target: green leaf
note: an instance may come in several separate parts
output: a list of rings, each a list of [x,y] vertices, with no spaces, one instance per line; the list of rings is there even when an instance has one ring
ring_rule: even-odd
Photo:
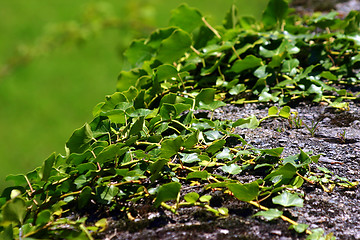
[[[6,222],[6,221],[13,222],[17,224],[23,224],[24,216],[25,218],[26,208],[26,204],[24,200],[22,198],[17,197],[13,199],[12,199],[5,203],[2,207],[2,215],[3,219],[2,220]]]
[[[294,76],[297,72],[297,68],[299,65],[299,60],[295,59],[290,59],[292,60],[285,60],[282,65],[281,72],[288,73],[289,73],[290,76]]]
[[[225,172],[233,175],[238,174],[242,171],[241,167],[234,163],[233,164],[227,165],[222,166],[221,169]]]
[[[204,133],[204,134],[207,138],[208,140],[212,141],[217,140],[223,137],[223,136],[219,131],[215,131],[211,130]]]
[[[257,116],[253,115],[247,118],[239,119],[231,125],[233,126],[231,127],[238,127],[243,128],[254,129],[258,127],[259,126],[259,122],[256,117]]]
[[[153,205],[157,208],[158,207],[160,206],[162,202],[165,202],[170,200],[177,199],[179,193],[181,188],[181,184],[177,182],[172,182],[163,185],[160,187],[156,198]]]
[[[278,147],[280,148],[266,149],[256,149],[263,153],[267,154],[271,156],[278,157],[280,157],[284,149],[283,147]]]
[[[275,106],[273,106],[269,108],[268,111],[268,116],[277,116],[278,112],[278,108]]]
[[[279,116],[287,119],[290,117],[291,113],[291,108],[289,106],[284,106],[281,110],[280,109]]]
[[[232,72],[239,73],[245,70],[255,68],[263,64],[261,58],[258,58],[253,55],[249,55],[244,58],[245,59],[239,60],[237,60],[233,65],[230,70]]]
[[[146,60],[150,60],[154,51],[155,50],[145,44],[145,40],[136,40],[131,43],[130,47],[126,50],[124,54],[132,66],[136,67],[140,67],[143,63]]]
[[[262,16],[262,21],[265,26],[269,26],[280,25],[285,17],[287,13],[288,9],[288,2],[285,0],[270,0]]]
[[[0,239],[5,240],[12,240],[14,239],[14,235],[13,230],[14,228],[12,224],[9,225],[5,227],[3,227],[3,229],[0,233]]]
[[[215,156],[218,159],[224,159],[231,160],[233,157],[229,148],[224,148],[222,151]]]
[[[199,200],[201,202],[210,202],[210,201],[212,197],[211,195],[204,195],[200,197]]]
[[[172,11],[172,15],[170,21],[170,25],[179,27],[180,28],[190,33],[196,28],[200,26],[203,22],[202,21],[202,17],[201,13],[197,10],[188,6],[187,4],[183,4],[179,6],[179,7]]]
[[[50,220],[51,216],[51,211],[49,210],[44,210],[40,212],[37,216],[36,221],[36,225],[43,225],[47,224]]]
[[[263,217],[266,221],[270,221],[276,218],[279,218],[283,213],[283,212],[277,209],[269,209],[269,210],[257,212],[257,213],[252,216],[259,216]]]
[[[109,204],[113,199],[119,192],[119,188],[113,185],[109,185],[111,186],[100,186],[96,188],[96,195],[99,199],[100,201],[104,203]]]
[[[135,135],[139,133],[143,130],[145,120],[144,117],[141,117],[139,118],[131,125],[129,133],[130,136]]]
[[[226,141],[227,140],[221,139],[219,140],[215,140],[206,150],[206,152],[213,154],[218,151],[225,145]]]
[[[53,152],[44,162],[42,168],[41,174],[42,178],[41,180],[46,182],[50,176],[51,170],[56,158],[56,154],[54,153]]]
[[[225,103],[221,101],[214,101],[208,104],[204,104],[203,102],[199,102],[199,107],[198,109],[204,110],[208,110],[213,111],[218,108],[221,107],[226,106],[226,103]]]
[[[186,179],[188,180],[189,179],[198,178],[204,180],[205,180],[209,177],[209,173],[205,170],[203,171],[199,171],[191,172],[187,175]]]
[[[278,204],[283,206],[286,207],[294,206],[297,207],[303,207],[303,202],[304,200],[300,198],[297,194],[293,194],[287,191],[284,191],[283,193],[273,198],[272,201],[274,204]]]
[[[153,110],[142,108],[138,108],[140,109],[135,109],[135,110],[128,113],[127,111],[127,115],[130,117],[136,118],[139,117],[146,117],[154,112],[153,111]]]
[[[237,14],[237,10],[238,11],[235,5],[233,4],[230,9],[227,13],[223,22],[223,26],[227,29],[235,28],[236,25],[239,21]]]
[[[91,198],[91,194],[92,190],[91,187],[87,186],[82,189],[77,202],[79,208],[81,209],[85,207],[85,205],[86,207]]]
[[[66,143],[66,149],[67,155],[70,155],[70,153],[81,153],[83,152],[89,147],[90,143],[93,139],[93,137],[91,129],[88,123],[87,123],[82,127],[80,128],[75,130],[70,138]]]
[[[180,153],[181,159],[182,162],[185,163],[193,163],[199,161],[200,161],[200,160],[197,153],[189,153],[191,154],[184,153]]]
[[[235,197],[241,201],[249,201],[253,200],[258,196],[259,190],[259,186],[257,182],[255,180],[254,182],[246,184],[243,184],[231,183],[227,185],[228,189],[233,193]]]
[[[113,144],[105,148],[100,152],[95,160],[97,162],[101,164],[104,163],[108,161],[115,161],[115,158],[121,156],[129,149],[123,146],[126,144],[122,143],[116,143],[118,144]]]
[[[288,184],[293,177],[296,173],[297,169],[294,165],[290,163],[286,163],[285,165],[277,169],[273,170],[270,174],[266,176],[264,180],[266,181],[268,180],[273,181],[277,185]]]
[[[173,32],[170,37],[162,41],[160,46],[158,50],[157,59],[164,63],[172,63],[182,57],[185,53],[190,47],[192,43],[191,36],[190,38],[189,34],[184,31],[179,29]]]
[[[202,102],[202,104],[209,104],[213,102],[214,102],[214,98],[216,91],[215,89],[211,88],[204,88],[206,89],[202,89],[198,95],[196,96],[195,101],[196,99],[195,105],[199,106],[199,103]]]
[[[181,136],[179,136],[173,139],[168,139],[164,140],[161,144],[161,150],[160,157],[163,158],[169,158],[178,153],[178,152],[180,148],[184,143],[184,141]]]
[[[195,203],[199,198],[199,194],[195,192],[191,192],[189,193],[184,196],[184,200],[190,203]]]
[[[309,226],[308,224],[294,224],[290,226],[289,229],[293,229],[297,232],[299,233],[303,233]]]
[[[156,76],[159,82],[163,82],[165,80],[178,79],[179,77],[177,69],[173,66],[168,64],[164,64],[159,66],[156,71]]]

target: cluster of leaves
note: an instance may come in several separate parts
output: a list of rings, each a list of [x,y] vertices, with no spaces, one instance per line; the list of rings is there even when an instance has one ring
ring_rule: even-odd
[[[262,121],[253,116],[233,122],[200,117],[197,113],[202,111],[209,112],[226,105],[225,101],[239,103],[249,98],[258,101],[278,101],[284,104],[295,98],[308,97],[314,101],[329,100],[332,95],[342,98],[349,93],[328,84],[341,85],[345,76],[351,84],[358,81],[352,70],[358,60],[356,38],[346,35],[359,24],[359,16],[351,12],[346,21],[337,20],[331,15],[299,20],[294,16],[287,17],[287,3],[282,0],[270,0],[261,24],[250,18],[237,18],[235,8],[231,9],[222,27],[213,28],[197,10],[184,5],[175,10],[170,21],[172,27],[156,30],[148,39],[134,41],[126,53],[129,61],[138,68],[120,74],[119,81],[132,81],[136,84],[127,91],[115,93],[94,108],[94,120],[75,131],[66,144],[66,155],[54,154],[44,161],[44,165],[25,175],[10,175],[7,179],[15,182],[15,186],[5,189],[1,197],[0,239],[26,238],[31,239],[45,238],[54,239],[93,239],[92,235],[106,228],[106,222],[102,219],[92,224],[84,218],[73,220],[69,217],[75,211],[84,210],[94,204],[99,208],[119,211],[130,219],[134,218],[131,211],[132,205],[141,202],[151,202],[154,208],[161,207],[176,213],[179,208],[192,206],[203,207],[218,216],[228,216],[228,208],[210,206],[211,190],[217,189],[241,201],[247,202],[262,210],[258,215],[270,220],[279,217],[289,222],[296,231],[311,233],[306,226],[295,222],[283,215],[282,209],[293,206],[303,207],[303,199],[298,190],[305,181],[323,186],[328,177],[319,177],[311,172],[310,164],[317,162],[319,156],[312,156],[300,150],[298,155],[281,158],[282,148],[270,149],[255,149],[241,137],[233,132],[235,128],[257,128]],[[273,107],[269,109],[269,117],[290,118],[290,107],[280,109]],[[201,196],[196,192],[184,193],[183,186],[201,185],[206,193]],[[239,182],[235,176],[254,173],[258,180],[246,183]],[[339,177],[330,183],[352,188],[357,184]],[[339,26],[345,27],[345,32],[322,32],[322,28],[334,28]],[[316,230],[308,237],[321,240],[322,230]],[[260,204],[267,202],[278,208],[270,209]],[[315,36],[313,31],[321,31]]]

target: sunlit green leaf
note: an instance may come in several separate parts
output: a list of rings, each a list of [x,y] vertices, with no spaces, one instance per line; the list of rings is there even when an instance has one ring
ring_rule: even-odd
[[[259,191],[259,187],[258,183],[254,181],[254,182],[246,184],[243,184],[231,183],[227,185],[228,189],[233,193],[235,197],[241,201],[250,201],[255,199],[258,195]]]
[[[234,164],[222,166],[221,169],[225,172],[231,174],[238,174],[242,171],[241,167],[236,164],[232,163]]]
[[[284,191],[283,193],[273,198],[272,201],[274,204],[278,204],[283,206],[286,207],[294,206],[299,207],[303,207],[303,201],[305,201],[296,194],[295,193],[293,194],[287,191]]]
[[[162,41],[160,46],[158,50],[157,59],[164,63],[171,63],[177,60],[184,55],[187,50],[189,50],[190,47],[192,43],[191,37],[185,31],[179,30],[175,30],[170,37]]]
[[[192,8],[185,4],[183,4],[179,6],[179,7],[172,11],[172,15],[170,21],[170,25],[179,27],[180,28],[190,33],[196,28],[202,24],[202,19],[201,21],[202,16],[200,12],[196,9]]]
[[[270,221],[274,219],[279,218],[283,213],[283,212],[277,209],[271,209],[264,211],[260,211],[253,215],[254,216],[260,216],[264,218],[265,220]]]
[[[191,193],[187,193],[184,197],[184,200],[190,203],[195,203],[199,198],[199,194],[195,192],[189,192]]]

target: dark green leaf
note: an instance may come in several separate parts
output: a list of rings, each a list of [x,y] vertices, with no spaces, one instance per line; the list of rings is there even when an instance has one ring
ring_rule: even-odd
[[[155,208],[159,207],[162,202],[165,202],[170,200],[177,199],[179,193],[181,188],[181,184],[177,182],[172,182],[163,185],[160,187],[156,198],[154,203],[153,204]]]
[[[209,173],[205,170],[204,171],[200,171],[192,172],[189,173],[186,178],[187,180],[190,179],[197,178],[205,180],[209,177]]]
[[[160,157],[163,158],[169,158],[178,153],[178,152],[180,148],[184,143],[183,137],[179,136],[173,139],[168,139],[164,140],[161,144],[161,150]]]
[[[254,181],[254,182],[246,184],[243,184],[231,183],[227,185],[228,189],[233,193],[235,197],[241,201],[250,201],[255,199],[258,195],[259,191],[259,187],[258,183]]]
[[[239,73],[245,70],[258,67],[258,66],[262,65],[262,61],[261,58],[258,58],[252,55],[248,55],[242,60],[237,60],[233,65],[230,70],[231,71],[237,73]]]
[[[91,198],[91,194],[92,190],[89,186],[87,186],[82,189],[77,202],[78,203],[78,207],[81,209],[85,207],[88,203]]]

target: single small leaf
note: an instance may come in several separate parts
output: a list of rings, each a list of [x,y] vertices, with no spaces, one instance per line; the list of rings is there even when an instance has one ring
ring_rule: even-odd
[[[285,17],[287,13],[288,9],[288,2],[285,0],[270,0],[262,16],[262,22],[263,22],[265,26],[269,26],[280,25],[282,21]]]
[[[56,158],[56,154],[54,153],[53,153],[45,160],[43,164],[41,173],[42,177],[42,179],[41,180],[46,182],[50,176],[51,170]]]
[[[19,224],[19,223],[22,224],[25,216],[26,210],[26,204],[24,200],[21,198],[17,197],[13,199],[12,199],[5,203],[2,207],[2,220],[4,221],[8,221],[13,222]]]
[[[91,194],[92,190],[91,187],[87,186],[82,189],[77,202],[78,203],[78,207],[81,209],[85,207],[88,203],[91,198]]]
[[[195,203],[199,198],[199,194],[195,192],[191,192],[189,193],[184,196],[184,200],[190,203]]]
[[[278,204],[283,206],[286,207],[294,206],[299,207],[303,207],[303,201],[305,201],[296,194],[293,194],[287,191],[284,191],[283,193],[273,198],[272,201],[274,204]]]
[[[189,153],[191,154],[184,153],[180,153],[181,159],[182,162],[185,163],[193,163],[199,161],[200,161],[200,160],[197,153]]]
[[[239,60],[237,60],[232,66],[230,70],[232,72],[239,73],[245,70],[258,67],[258,66],[262,65],[262,61],[261,58],[258,58],[253,55],[249,55],[244,58],[245,59]]]
[[[270,180],[275,183],[274,180],[275,178],[277,182],[276,183],[277,185],[288,184],[293,177],[295,175],[296,175],[297,168],[292,164],[288,162],[283,166],[277,169],[273,170],[270,174],[265,177],[264,181]]]
[[[258,127],[259,126],[259,122],[256,117],[257,116],[253,115],[247,118],[239,119],[231,125],[233,126],[231,127],[238,127],[243,128],[254,129]]]
[[[124,52],[124,54],[132,66],[136,67],[140,67],[144,61],[149,60],[150,60],[154,51],[154,49],[147,45],[146,46],[145,40],[136,40],[131,43],[131,44],[129,48]]]
[[[179,193],[181,188],[181,184],[177,182],[172,182],[163,185],[160,187],[156,198],[153,205],[157,208],[158,207],[159,207],[162,202],[165,202],[171,200],[176,199]]]
[[[204,195],[200,197],[199,200],[199,201],[204,202],[210,202],[210,201],[212,197],[211,195]]]
[[[222,139],[218,140],[215,140],[206,150],[206,152],[213,154],[220,150],[225,144],[226,142],[226,140]]]
[[[180,148],[184,143],[183,137],[179,136],[173,139],[167,139],[162,142],[160,152],[161,150],[160,157],[163,158],[169,158],[178,153],[178,152]]]
[[[309,226],[308,224],[294,224],[290,226],[289,229],[293,229],[297,232],[299,233],[303,233]]]
[[[197,178],[205,180],[209,177],[209,173],[205,170],[203,171],[199,171],[191,172],[187,175],[186,179],[188,180],[189,179]]]
[[[238,174],[242,171],[241,167],[234,163],[230,165],[228,165],[222,166],[221,169],[225,172],[231,174]]]
[[[204,134],[207,138],[208,140],[212,141],[220,139],[220,138],[224,136],[218,131],[213,131],[211,130],[204,133]]]
[[[179,29],[179,30],[174,31],[170,36],[170,37],[162,41],[160,46],[158,50],[157,59],[164,63],[172,63],[180,58],[184,55],[186,51],[190,49],[192,42],[190,35],[184,31]]]
[[[46,210],[41,211],[37,216],[36,221],[36,225],[43,225],[47,224],[50,220],[51,216],[51,211],[46,209]]]
[[[228,189],[233,193],[235,197],[241,201],[249,201],[253,200],[258,196],[259,190],[259,186],[257,182],[255,180],[254,182],[246,184],[243,184],[231,183],[227,185]]]
[[[93,138],[92,132],[90,127],[88,123],[87,123],[82,127],[80,128],[75,130],[70,138],[66,143],[67,156],[71,153],[81,153],[85,151],[89,145]]]
[[[278,108],[275,106],[273,106],[269,108],[268,111],[268,115],[271,116],[277,116],[278,112]]]
[[[180,28],[190,33],[196,28],[202,24],[202,17],[201,13],[197,10],[188,6],[187,4],[183,4],[179,6],[179,7],[172,11],[172,15],[170,21],[170,25],[179,27]]]
[[[103,202],[107,204],[109,204],[113,199],[119,192],[119,188],[113,185],[109,185],[111,186],[100,186],[96,188],[96,196]]]
[[[231,160],[233,157],[229,148],[224,148],[222,151],[215,156],[218,159],[224,159]]]
[[[263,217],[266,221],[270,221],[276,218],[279,218],[283,213],[283,212],[277,209],[270,209],[266,211],[262,211],[258,212],[252,216],[259,216]]]

